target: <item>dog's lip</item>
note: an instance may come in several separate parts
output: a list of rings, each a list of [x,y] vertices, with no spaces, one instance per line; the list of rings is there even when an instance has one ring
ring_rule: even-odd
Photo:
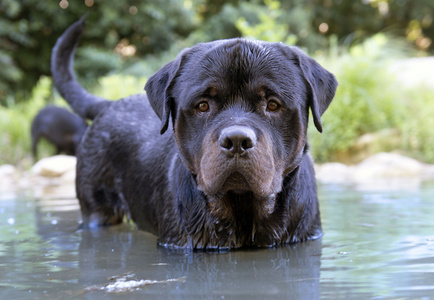
[[[225,180],[223,184],[222,188],[225,192],[230,191],[236,194],[242,194],[248,192],[252,190],[245,176],[236,170],[235,172],[231,173]]]

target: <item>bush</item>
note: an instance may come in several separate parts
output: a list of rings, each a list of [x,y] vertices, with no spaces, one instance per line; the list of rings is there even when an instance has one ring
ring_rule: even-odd
[[[309,127],[309,136],[313,156],[317,162],[340,160],[338,155],[349,151],[359,137],[367,133],[379,132],[385,129],[397,129],[401,141],[399,150],[405,154],[419,159],[426,162],[434,163],[434,121],[432,117],[434,113],[434,90],[426,87],[417,87],[409,88],[403,87],[390,71],[390,64],[398,58],[409,57],[408,48],[400,42],[378,34],[364,43],[350,49],[347,53],[335,56],[324,56],[319,58],[325,67],[335,74],[339,82],[339,86],[335,97],[329,108],[322,117],[324,133],[320,134],[316,132],[314,126]],[[380,140],[372,147],[377,151],[391,151],[389,142]]]
[[[389,59],[385,59],[382,53],[387,50],[387,39],[383,36],[376,36],[363,44],[352,48],[348,53],[335,57],[330,57],[328,61],[323,63],[337,78],[339,85],[334,99],[328,110],[324,114],[322,118],[324,134],[320,135],[314,132],[314,127],[310,126],[310,142],[313,147],[312,152],[316,160],[322,162],[333,159],[334,153],[348,150],[354,143],[357,138],[364,134],[398,126],[404,116],[404,109],[403,102],[398,100],[401,96],[392,74],[388,73]],[[324,57],[319,60],[324,60]]]
[[[117,100],[131,95],[140,93],[144,93],[144,89],[146,82],[146,78],[140,77],[136,77],[128,75],[112,75],[100,78],[98,81],[99,84],[92,89],[91,88],[91,93],[95,94],[106,99],[113,100]]]
[[[434,89],[430,89],[426,87],[419,87],[413,89],[407,90],[404,96],[405,116],[404,122],[400,123],[398,126],[401,132],[402,140],[402,150],[407,153],[416,158],[429,163],[434,163]]]
[[[4,107],[0,106],[0,164],[12,164],[24,167],[30,166],[33,160],[31,154],[31,137],[30,130],[32,121],[37,112],[51,100],[50,92],[51,88],[51,80],[47,77],[43,77],[38,83],[33,90],[31,99],[25,103],[21,103],[10,107]],[[50,153],[54,153],[54,147],[46,143],[42,142],[40,147],[38,147],[40,156],[46,156]],[[59,98],[53,101],[57,105],[65,105]]]

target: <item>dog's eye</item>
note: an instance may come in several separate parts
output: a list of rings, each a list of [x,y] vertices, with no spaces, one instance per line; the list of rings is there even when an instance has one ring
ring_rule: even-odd
[[[207,112],[209,110],[209,106],[208,102],[204,101],[200,102],[197,106],[197,109],[201,112]]]
[[[274,112],[276,112],[280,107],[279,103],[278,102],[274,100],[270,100],[269,102],[268,100],[267,107],[267,111]]]

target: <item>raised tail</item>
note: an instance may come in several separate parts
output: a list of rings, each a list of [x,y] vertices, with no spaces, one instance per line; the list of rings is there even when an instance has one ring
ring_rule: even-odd
[[[75,112],[83,118],[92,120],[103,110],[110,105],[111,101],[105,99],[91,94],[84,89],[76,80],[73,69],[73,62],[75,51],[84,28],[86,16],[83,16],[82,18],[71,25],[62,35],[57,41],[52,51],[51,64],[51,69],[53,81],[55,86],[62,96],[69,104]]]

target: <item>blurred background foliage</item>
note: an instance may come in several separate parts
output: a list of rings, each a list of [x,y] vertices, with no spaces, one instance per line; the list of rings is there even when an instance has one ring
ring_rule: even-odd
[[[88,24],[77,54],[75,69],[82,84],[99,95],[115,99],[142,91],[147,78],[164,64],[173,59],[180,50],[196,43],[239,36],[270,41],[278,41],[301,47],[337,76],[340,83],[335,100],[323,117],[325,134],[320,135],[311,128],[309,132],[314,158],[320,162],[334,160],[353,162],[360,138],[367,134],[380,133],[375,151],[397,150],[427,162],[434,162],[434,125],[431,117],[434,113],[434,92],[432,87],[422,86],[407,88],[398,83],[389,68],[395,62],[409,57],[428,56],[434,52],[434,2],[430,0],[249,0],[139,0],[133,1],[97,0],[62,0],[50,1],[28,0],[0,0],[0,163],[30,165],[30,124],[36,112],[48,103],[67,105],[52,89],[49,70],[51,50],[56,40],[67,27],[88,12]],[[41,153],[52,153],[48,144]]]

